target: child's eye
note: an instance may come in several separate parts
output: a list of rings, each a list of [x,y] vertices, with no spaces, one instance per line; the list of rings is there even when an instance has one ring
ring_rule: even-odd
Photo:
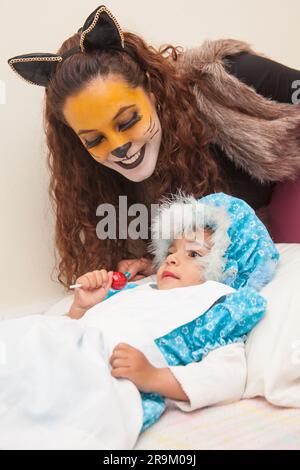
[[[193,258],[198,256],[201,257],[203,256],[199,253],[195,251],[190,251],[189,254],[189,256],[193,257]]]

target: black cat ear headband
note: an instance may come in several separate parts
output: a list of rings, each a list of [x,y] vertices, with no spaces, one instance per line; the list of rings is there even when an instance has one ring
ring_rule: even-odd
[[[79,46],[67,50],[64,54],[60,55],[49,53],[33,53],[16,56],[9,59],[8,63],[17,74],[31,84],[47,87],[49,83],[50,79],[56,68],[57,63],[61,62],[69,56],[79,52],[87,52],[99,49],[115,49],[126,53],[130,55],[132,59],[139,63],[141,68],[149,78],[149,75],[132,50],[128,49],[124,42],[124,35],[117,21],[110,11],[105,6],[101,5],[88,16],[82,28],[77,31],[81,33]]]

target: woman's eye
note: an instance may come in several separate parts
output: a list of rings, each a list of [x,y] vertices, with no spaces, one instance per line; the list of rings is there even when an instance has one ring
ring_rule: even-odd
[[[119,130],[123,131],[126,130],[131,127],[137,122],[141,120],[142,116],[135,112],[132,118],[128,121],[124,123],[119,125]]]
[[[102,142],[103,138],[102,136],[101,136],[96,139],[92,141],[89,141],[85,140],[85,145],[89,148],[91,148],[97,145]]]
[[[136,123],[142,119],[142,116],[135,112],[132,118],[128,121],[118,126],[120,131],[124,131],[131,127]],[[101,136],[95,139],[96,140],[90,141],[84,140],[85,145],[89,148],[91,148],[101,143],[103,139],[103,136]]]

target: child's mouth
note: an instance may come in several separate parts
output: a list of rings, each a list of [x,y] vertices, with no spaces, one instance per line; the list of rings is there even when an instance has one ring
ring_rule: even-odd
[[[162,275],[162,278],[169,277],[176,278],[174,279],[178,279],[180,278],[173,273],[169,271],[164,271]]]

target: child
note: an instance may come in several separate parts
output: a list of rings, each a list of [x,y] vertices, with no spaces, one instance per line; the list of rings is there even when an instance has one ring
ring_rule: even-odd
[[[154,262],[157,268],[156,284],[137,287],[132,282],[115,298],[115,305],[120,307],[123,317],[128,310],[130,317],[136,317],[133,312],[149,312],[150,320],[155,322],[155,308],[164,319],[171,314],[175,325],[175,317],[192,320],[154,340],[169,367],[158,367],[151,363],[144,353],[137,348],[123,342],[115,345],[110,356],[111,372],[114,377],[130,379],[141,392],[143,411],[143,431],[157,420],[166,407],[165,398],[187,402],[195,409],[196,405],[192,403],[191,394],[185,393],[177,366],[184,366],[192,362],[198,362],[211,351],[221,346],[235,343],[239,349],[247,334],[263,316],[265,309],[265,301],[256,291],[269,281],[274,274],[279,255],[265,228],[253,211],[245,202],[221,193],[208,196],[198,201],[179,192],[176,196],[162,204],[160,211],[152,226],[153,239],[149,249],[155,255]],[[82,318],[87,310],[117,292],[110,291],[112,273],[103,270],[85,274],[75,281],[83,286],[76,290],[73,304],[69,313],[70,318]],[[101,309],[89,311],[86,321],[94,326],[103,327],[105,312]],[[215,292],[214,302],[195,319],[194,308],[201,304],[201,297],[210,295],[210,288]],[[164,297],[154,291],[173,290],[168,297],[167,311],[163,305]],[[224,400],[233,399],[240,394],[240,387],[229,396],[223,395]],[[233,288],[220,295],[220,283]],[[179,296],[184,296],[184,315]],[[206,285],[206,289],[194,288],[201,284]],[[124,296],[126,289],[136,288]],[[168,232],[164,239],[159,232]],[[189,307],[192,311],[187,315]],[[133,324],[137,328],[135,318]]]
[[[73,304],[68,315],[61,317],[34,315],[1,322],[0,341],[6,348],[6,361],[0,363],[0,425],[1,447],[7,449],[21,448],[48,449],[56,448],[113,449],[129,449],[133,447],[139,434],[156,421],[165,409],[169,400],[173,400],[186,410],[240,398],[245,386],[245,357],[240,355],[247,334],[264,315],[266,302],[257,292],[274,274],[278,258],[278,253],[264,226],[245,202],[221,193],[208,196],[198,201],[180,194],[164,203],[152,226],[152,241],[148,249],[154,254],[154,263],[158,267],[156,283],[138,285],[130,283],[120,292],[110,290],[111,273],[104,270],[91,272],[76,280],[84,285],[76,290]],[[230,349],[226,365],[218,372],[219,376],[226,374],[227,385],[220,387],[216,381],[209,381],[210,368],[215,366],[208,359],[224,348]],[[201,370],[202,360],[206,356],[206,377],[201,382],[201,393],[193,393],[194,379],[190,371]],[[242,370],[238,384],[235,378],[237,367]]]

